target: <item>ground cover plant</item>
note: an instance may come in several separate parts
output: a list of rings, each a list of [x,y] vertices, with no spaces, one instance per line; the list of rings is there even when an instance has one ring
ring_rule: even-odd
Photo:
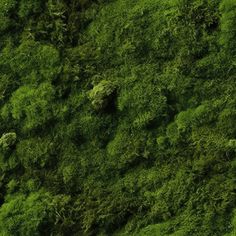
[[[64,236],[111,236],[236,236],[236,40],[236,0],[40,0],[0,0],[0,235],[5,236]]]

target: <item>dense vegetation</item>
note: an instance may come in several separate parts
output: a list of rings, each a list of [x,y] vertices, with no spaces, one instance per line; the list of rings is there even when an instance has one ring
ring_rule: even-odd
[[[0,236],[62,235],[69,236],[95,235],[140,236],[236,236],[236,43],[236,0],[230,0],[66,0],[0,0]]]

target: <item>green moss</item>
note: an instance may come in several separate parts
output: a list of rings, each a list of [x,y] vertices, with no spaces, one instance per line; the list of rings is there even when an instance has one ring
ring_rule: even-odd
[[[236,131],[235,34],[236,9],[234,0],[166,0],[115,0],[111,1],[67,0],[1,0],[0,5],[0,193],[0,235],[30,236],[35,235],[99,235],[218,236],[235,234],[235,175],[236,171],[235,150]]]

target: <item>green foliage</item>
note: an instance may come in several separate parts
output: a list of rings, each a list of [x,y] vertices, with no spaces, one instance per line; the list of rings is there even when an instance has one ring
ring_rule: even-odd
[[[23,166],[26,168],[34,169],[35,168],[41,168],[46,167],[47,164],[51,162],[50,154],[52,155],[53,142],[51,140],[36,138],[32,138],[27,140],[22,140],[16,148],[17,155]]]
[[[2,14],[6,14],[15,7],[16,3],[16,1],[14,0],[4,0],[2,1],[1,2],[1,6],[0,4],[1,12]]]
[[[10,20],[9,16],[15,7],[17,3],[17,1],[15,0],[4,0],[0,2],[0,32],[6,30],[12,23],[11,18]]]
[[[234,27],[236,20],[236,5],[235,1],[231,0],[223,0],[221,4],[220,9],[222,13],[221,24],[221,32],[222,30],[221,39],[220,37],[221,42],[225,47],[225,48],[230,55],[235,55],[235,46],[234,42],[235,34]]]
[[[62,229],[67,225],[72,223],[66,219],[68,214],[67,210],[69,210],[67,206],[70,202],[70,198],[62,195],[57,195],[53,197],[50,193],[43,191],[45,190],[40,190],[37,192],[33,192],[27,196],[24,194],[20,194],[8,196],[6,202],[2,206],[0,212],[0,233],[3,235],[23,235],[27,236],[34,235],[42,235],[48,234],[48,230],[53,230],[53,222],[55,222],[55,234],[56,232],[56,228]]]
[[[48,195],[44,193],[40,192],[38,193],[33,193],[27,197],[22,194],[10,197],[5,204],[2,205],[0,212],[0,233],[3,235],[40,235],[40,230],[43,230],[43,226],[45,221],[48,206],[47,208]]]
[[[11,115],[14,120],[22,121],[23,128],[29,129],[36,128],[40,126],[44,125],[53,117],[52,102],[54,98],[54,90],[52,86],[48,83],[43,83],[37,88],[25,85],[21,87],[16,91],[12,95],[10,102],[7,106],[8,106],[8,111]],[[7,114],[2,114],[5,115]]]
[[[231,236],[235,234],[236,125],[235,41],[236,5],[234,0],[166,0],[115,0],[111,1],[71,0],[1,0],[0,6],[0,234],[21,236],[42,235],[91,235],[190,236]]]
[[[112,82],[108,81],[102,80],[99,84],[94,86],[94,87],[89,93],[89,99],[90,99],[92,104],[96,110],[98,110],[104,108],[108,105],[109,99],[109,97],[113,94],[115,90],[115,86]]]
[[[31,1],[27,0],[21,0],[19,4],[20,4],[19,7],[18,15],[22,18],[27,19],[27,17],[31,17],[29,16],[36,13],[39,13],[41,9],[40,8],[40,4],[41,6],[40,0]]]
[[[47,45],[42,45],[36,42],[25,40],[15,51],[15,57],[11,61],[10,65],[12,70],[19,76],[23,79],[24,84],[28,83],[39,82],[43,80],[49,81],[53,79],[57,76],[60,71],[59,62],[59,53],[53,46]],[[37,80],[42,79],[39,81]]]
[[[231,228],[233,228],[231,232],[227,234],[223,235],[226,236],[234,236],[236,233],[236,228],[235,230],[236,224],[236,220],[235,213],[235,209],[234,211],[234,215],[233,215]]]
[[[7,149],[14,145],[16,141],[16,133],[12,133],[14,132],[10,133],[3,134],[1,138],[0,139],[0,145],[2,149]]]

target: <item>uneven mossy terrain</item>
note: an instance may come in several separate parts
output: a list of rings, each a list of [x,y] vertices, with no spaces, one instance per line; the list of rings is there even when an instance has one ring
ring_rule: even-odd
[[[106,236],[236,236],[236,38],[236,0],[136,0],[0,0],[0,236],[32,236],[36,235],[75,236],[91,235]]]

